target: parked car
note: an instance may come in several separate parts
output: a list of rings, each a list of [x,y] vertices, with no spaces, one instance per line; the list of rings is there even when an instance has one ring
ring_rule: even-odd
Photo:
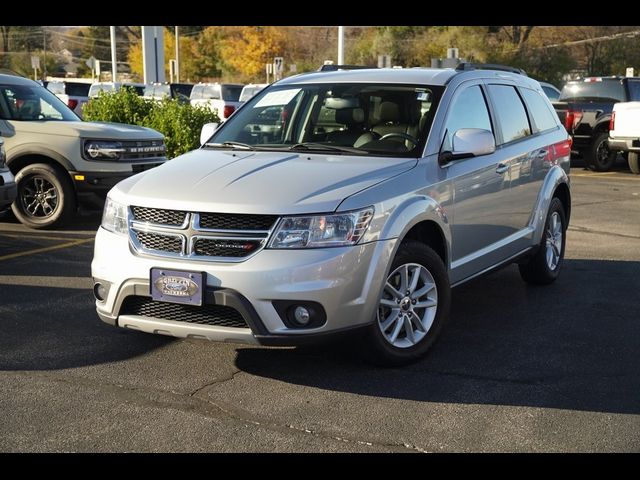
[[[62,81],[48,81],[46,87],[49,90],[59,98],[72,110],[80,117],[82,117],[82,108],[89,98],[88,96],[91,83],[79,81],[67,80]]]
[[[182,83],[154,83],[145,86],[143,97],[159,101],[165,98],[179,99],[179,101],[188,103],[190,100],[190,94],[194,84]]]
[[[92,84],[91,84],[88,95],[90,99],[91,98],[97,97],[100,91],[108,92],[112,92],[120,90],[123,86],[133,88],[140,97],[144,94],[145,85],[141,83],[119,82],[97,82]]]
[[[246,102],[256,94],[269,85],[270,84],[248,84],[243,87],[241,93],[239,97],[239,102]]]
[[[558,88],[551,84],[547,82],[541,82],[543,81],[539,82],[544,92],[550,100],[551,101],[558,101],[560,96],[561,92]]]
[[[12,210],[19,221],[28,226],[37,228],[60,226],[72,217],[79,203],[92,202],[102,206],[106,193],[115,183],[136,173],[149,169],[166,161],[164,139],[161,133],[148,128],[118,124],[84,122],[51,92],[32,80],[10,75],[0,75],[0,133],[4,138],[7,162],[17,184],[17,197],[12,205]]]
[[[0,136],[0,212],[2,212],[8,208],[15,199],[17,194],[17,188],[14,177],[6,164],[6,155],[4,147],[4,141]]]
[[[614,105],[609,128],[609,137],[608,141],[609,149],[613,151],[619,151],[627,153],[628,162],[630,170],[636,174],[640,174],[640,164],[639,160],[640,146],[640,102],[619,102]]]
[[[568,128],[573,138],[573,148],[584,157],[589,167],[597,171],[608,171],[614,166],[617,156],[617,152],[609,148],[609,126],[614,105],[619,102],[640,101],[640,77],[591,77],[567,82],[563,87],[559,101],[553,104],[560,119]]]
[[[550,284],[561,271],[571,208],[569,184],[570,139],[538,82],[508,69],[485,70],[465,63],[457,69],[369,69],[316,72],[285,78],[254,96],[197,149],[150,171],[122,181],[110,191],[96,238],[92,271],[98,316],[109,324],[151,333],[265,345],[290,345],[348,332],[353,334],[354,347],[380,363],[398,365],[417,360],[431,348],[447,320],[452,288],[491,270],[517,261],[523,280],[535,284]],[[254,127],[269,123],[273,117],[280,127],[257,132]]]
[[[238,107],[241,104],[239,100],[243,85],[239,84],[200,83],[193,86],[190,98],[191,104],[195,106],[199,105],[206,106],[216,113],[221,121],[225,121]]]

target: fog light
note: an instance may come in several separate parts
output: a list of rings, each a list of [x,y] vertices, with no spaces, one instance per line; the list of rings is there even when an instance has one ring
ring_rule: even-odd
[[[94,295],[96,299],[100,301],[104,301],[107,295],[108,291],[103,284],[99,283],[96,283],[93,288]]]
[[[302,325],[307,325],[310,319],[310,313],[308,309],[302,306],[297,306],[295,309],[294,313],[294,317],[297,322]]]

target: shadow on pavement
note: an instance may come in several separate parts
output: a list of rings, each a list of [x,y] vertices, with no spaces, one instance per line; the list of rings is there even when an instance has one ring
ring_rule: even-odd
[[[0,370],[49,370],[79,367],[123,360],[141,355],[172,342],[172,338],[135,332],[109,326],[100,321],[95,311],[94,301],[90,290],[2,285],[0,289],[0,323],[3,333],[0,337]]]
[[[237,367],[248,373],[290,383],[357,394],[430,402],[527,406],[618,413],[640,413],[640,355],[640,318],[638,300],[640,288],[640,262],[565,260],[563,273],[556,283],[547,287],[531,287],[522,282],[515,266],[471,282],[454,290],[450,321],[432,352],[423,360],[406,368],[382,369],[363,363],[353,351],[354,344],[288,350],[248,348],[237,350]]]

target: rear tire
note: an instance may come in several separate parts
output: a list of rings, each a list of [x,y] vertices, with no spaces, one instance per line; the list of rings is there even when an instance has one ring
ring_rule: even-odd
[[[28,165],[20,170],[15,178],[18,189],[18,195],[12,205],[12,210],[17,219],[23,224],[29,227],[38,229],[45,228],[60,227],[69,221],[74,215],[76,208],[75,192],[67,173],[51,165],[39,163]]]
[[[628,164],[630,169],[632,173],[636,174],[640,174],[640,167],[639,156],[637,152],[628,152]]]
[[[541,241],[538,249],[534,255],[530,257],[526,263],[519,264],[519,269],[522,279],[528,283],[538,285],[544,285],[549,284],[555,281],[559,275],[563,262],[566,243],[566,218],[562,202],[556,197],[554,197],[549,208]]]
[[[617,152],[609,149],[608,143],[609,133],[607,132],[601,132],[596,136],[589,149],[587,161],[590,167],[596,171],[602,172],[611,170],[616,162]]]
[[[450,302],[450,286],[447,272],[442,260],[434,250],[419,241],[407,240],[401,244],[391,265],[385,287],[378,301],[376,317],[363,339],[363,353],[368,361],[381,366],[399,366],[415,362],[425,355],[436,341],[449,314]]]

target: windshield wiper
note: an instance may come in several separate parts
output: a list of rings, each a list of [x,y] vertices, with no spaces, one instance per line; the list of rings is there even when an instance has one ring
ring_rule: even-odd
[[[325,150],[338,151],[357,154],[362,154],[366,152],[362,150],[354,147],[351,147],[310,142],[305,142],[292,145],[289,149],[292,150]]]
[[[231,141],[226,141],[221,143],[215,143],[213,142],[209,143],[205,143],[204,146],[209,147],[226,147],[243,149],[248,150],[255,150],[255,147],[248,144],[239,142]]]

